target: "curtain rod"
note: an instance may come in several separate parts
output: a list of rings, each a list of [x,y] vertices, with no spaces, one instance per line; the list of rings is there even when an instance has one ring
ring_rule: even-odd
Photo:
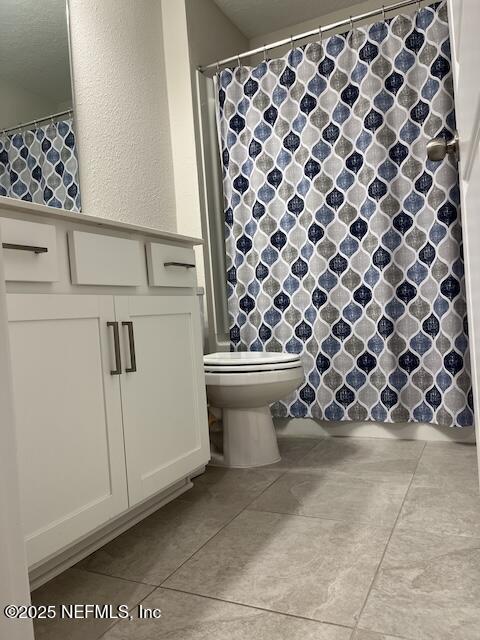
[[[0,132],[2,134],[8,134],[14,131],[20,130],[30,126],[31,125],[37,125],[40,123],[52,120],[70,114],[73,116],[73,108],[65,111],[56,113],[27,122],[5,129],[1,129]]]
[[[416,3],[420,10],[421,0],[402,0],[402,1],[375,9],[367,12],[332,23],[323,27],[319,26],[318,28],[265,45],[203,66],[199,66],[198,69],[202,73],[210,69],[219,69],[220,66],[225,65],[230,62],[237,61],[240,63],[240,59],[249,56],[259,53],[266,53],[266,51],[288,44],[293,44],[293,42],[314,36],[321,36],[323,32],[329,31],[344,26],[349,25],[353,27],[353,23],[381,14],[385,15],[386,12],[393,11]]]

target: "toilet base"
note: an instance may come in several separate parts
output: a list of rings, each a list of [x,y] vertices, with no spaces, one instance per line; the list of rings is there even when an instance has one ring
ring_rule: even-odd
[[[212,459],[213,464],[230,467],[245,468],[263,466],[273,464],[281,460],[275,431],[269,407],[265,406],[250,409],[236,408],[223,408],[223,456],[215,455]]]

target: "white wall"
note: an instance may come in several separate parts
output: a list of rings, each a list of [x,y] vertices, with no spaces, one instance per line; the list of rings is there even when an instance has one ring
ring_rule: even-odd
[[[198,129],[196,125],[196,114],[195,75],[197,66],[213,58],[222,57],[248,45],[247,40],[216,6],[212,0],[162,0],[163,23],[169,27],[164,30],[164,40],[167,88],[172,145],[173,168],[176,199],[177,229],[179,233],[204,237],[205,231],[201,216],[201,160],[198,143]],[[205,286],[206,282],[203,260],[203,251],[200,246],[196,251],[198,281],[200,286]]]
[[[198,179],[198,164],[195,122],[196,98],[194,91],[195,83],[195,72],[198,66],[207,61],[228,55],[239,47],[247,47],[248,41],[217,7],[212,0],[162,0],[163,16],[164,24],[169,26],[164,35],[167,87],[173,154],[173,159],[177,212],[177,228],[179,232],[195,236],[202,236],[202,226],[200,212],[200,199]]]
[[[0,75],[0,131],[16,125],[49,115],[58,111],[54,111],[58,105],[18,85],[15,85],[5,78]]]
[[[158,0],[69,0],[75,109],[79,156],[82,209],[84,213],[173,231],[176,231],[175,191],[168,102],[167,98],[161,4]]]
[[[300,33],[315,29],[322,25],[327,25],[362,13],[377,9],[390,3],[386,0],[367,0],[353,5],[347,9],[343,9],[325,14],[321,12],[321,4],[319,4],[319,14],[318,18],[302,22],[296,22],[293,15],[292,24],[283,29],[274,31],[268,31],[268,25],[265,25],[265,32],[261,35],[250,39],[249,48],[254,48],[262,46],[266,43],[274,42]],[[270,53],[270,57],[281,55],[284,50],[288,50],[288,46],[282,50],[281,48],[275,49]],[[359,25],[373,22],[378,18],[371,18],[367,20],[355,23]],[[304,42],[312,41],[311,38],[305,41],[298,41],[298,45],[304,44]],[[404,11],[410,12],[416,8],[407,7]],[[395,15],[394,13],[387,13],[387,17]],[[333,35],[334,32],[330,32],[326,35]],[[348,30],[347,26],[344,30]]]
[[[248,40],[239,30],[220,10],[213,0],[185,0],[186,8],[189,47],[191,63],[194,68],[204,65],[216,60],[233,55],[242,51],[248,46]]]

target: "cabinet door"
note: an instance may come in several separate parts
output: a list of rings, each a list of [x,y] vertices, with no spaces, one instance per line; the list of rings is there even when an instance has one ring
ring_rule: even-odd
[[[121,383],[128,484],[130,507],[174,483],[209,460],[209,446],[199,307],[196,296],[127,296],[115,298],[116,316],[118,320],[132,322],[137,371],[123,373]],[[122,325],[122,343],[126,369],[131,368],[128,325]]]
[[[128,507],[124,455],[119,377],[109,374],[114,367],[113,341],[106,323],[115,319],[113,296],[11,294],[7,296],[17,428],[21,504],[29,565],[35,564],[91,531]]]

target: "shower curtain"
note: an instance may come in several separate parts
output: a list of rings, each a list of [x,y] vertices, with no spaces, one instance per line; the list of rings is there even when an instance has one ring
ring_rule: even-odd
[[[9,135],[0,133],[0,195],[7,196],[31,202],[74,211],[80,211],[80,199],[78,171],[73,123],[71,118]]]
[[[301,354],[306,376],[297,392],[272,408],[276,416],[312,417],[335,421],[427,422],[458,427],[471,426],[473,421],[457,167],[451,157],[436,163],[427,160],[426,141],[436,136],[452,136],[455,123],[446,3],[441,1],[409,15],[405,14],[292,50],[285,57],[265,61],[255,67],[240,66],[217,74],[217,120],[222,163],[225,207],[228,298],[231,350],[282,351]]]

